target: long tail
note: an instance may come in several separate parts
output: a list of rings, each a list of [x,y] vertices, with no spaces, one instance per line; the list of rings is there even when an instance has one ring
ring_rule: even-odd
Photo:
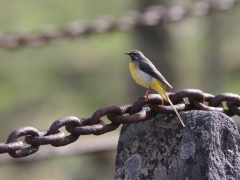
[[[182,123],[183,127],[185,127],[185,125],[180,115],[175,107],[172,103],[169,97],[168,96],[168,101],[173,109],[177,115],[181,123]]]
[[[179,119],[183,126],[184,127],[186,127],[180,115],[175,107],[172,103],[165,90],[165,86],[166,86],[165,84],[155,79],[152,84],[154,84],[150,87],[159,93],[162,97],[164,100],[168,101],[173,109],[177,115]]]

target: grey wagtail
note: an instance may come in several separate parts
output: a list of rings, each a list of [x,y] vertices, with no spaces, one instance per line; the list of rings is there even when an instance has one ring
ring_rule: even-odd
[[[136,50],[132,50],[131,52],[125,53],[131,57],[131,61],[129,64],[129,68],[132,76],[135,81],[142,86],[148,88],[146,92],[142,95],[145,96],[147,95],[150,89],[154,89],[156,91],[161,95],[163,99],[170,103],[170,104],[177,115],[183,126],[184,127],[186,126],[185,125],[181,117],[175,107],[172,103],[167,93],[166,92],[166,85],[171,88],[173,88],[156,68],[149,59],[144,56],[141,52]]]

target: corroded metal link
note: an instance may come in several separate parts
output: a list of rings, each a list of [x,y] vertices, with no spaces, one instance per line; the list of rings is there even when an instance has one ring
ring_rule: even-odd
[[[162,113],[165,114],[170,114],[175,113],[175,112],[171,106],[169,105],[161,105],[150,103],[149,106],[150,109],[156,112]],[[185,108],[185,103],[183,99],[182,101],[181,101],[174,105],[178,112],[179,111],[183,111]]]
[[[104,134],[108,132],[116,130],[120,125],[120,124],[115,123],[112,123],[105,125],[102,130],[95,132],[97,133],[92,133],[95,135],[99,135]]]
[[[181,21],[190,16],[204,16],[209,14],[215,11],[224,11],[232,8],[238,4],[240,0],[219,0],[214,2],[202,1],[198,1],[194,3],[190,4],[181,5],[177,5],[170,7],[165,7],[161,5],[158,5],[147,7],[144,12],[133,11],[126,12],[123,16],[118,19],[106,15],[99,18],[90,23],[86,23],[83,21],[75,21],[70,23],[61,29],[60,30],[52,26],[48,26],[44,27],[38,32],[34,34],[28,33],[18,29],[12,30],[8,33],[0,36],[0,47],[5,48],[9,48],[13,49],[24,45],[35,46],[39,46],[49,42],[60,42],[68,38],[74,38],[85,37],[92,34],[98,34],[107,33],[114,30],[129,30],[141,28],[157,29],[164,24],[162,22],[168,23]]]
[[[122,111],[120,107],[113,105],[108,105],[110,106],[106,106],[101,108],[94,112],[90,120],[89,125],[97,124],[100,120],[100,118],[108,114],[112,114],[112,113],[120,115],[122,115]]]
[[[133,115],[125,116],[121,116],[113,114],[111,114],[107,115],[108,119],[113,122],[119,124],[129,124],[138,122],[143,121],[146,117],[146,111],[142,109],[143,110],[141,110],[137,113],[131,114]]]
[[[216,95],[214,98],[213,97],[209,103],[209,106],[213,106],[216,107],[220,105],[222,105],[220,104],[224,101],[230,101],[235,104],[238,105],[240,104],[240,96],[236,94],[230,93],[223,93]]]
[[[204,101],[209,102],[211,101],[214,96],[214,95],[208,93],[204,93]]]
[[[131,115],[140,111],[144,105],[151,103],[155,103],[158,104],[163,105],[164,102],[163,101],[162,97],[160,95],[156,94],[150,94],[145,97],[141,97],[136,100],[130,109],[130,110],[129,114]]]
[[[116,120],[111,122],[114,122],[106,125],[105,126],[101,131],[100,131],[96,133],[94,133],[94,135],[98,135],[106,133],[112,131],[116,129],[121,125],[119,124],[123,124],[120,122],[120,123],[114,118],[112,119],[115,119]],[[129,113],[130,109],[132,105],[126,105],[119,107],[121,111],[121,113],[120,112],[118,108],[116,108],[119,114],[120,113],[121,115],[117,114],[118,113],[106,114],[106,115],[109,120],[111,119],[111,117],[124,117],[126,116],[122,116],[123,114],[128,113]],[[110,116],[110,119],[109,118]]]
[[[23,148],[23,142],[19,141],[15,142],[9,143],[0,143],[0,154],[2,153],[13,152],[19,150]]]
[[[48,131],[47,135],[49,135],[56,134],[58,131],[58,129],[64,126],[69,125],[81,125],[81,122],[77,117],[73,116],[69,116],[57,120],[52,124]],[[56,141],[51,143],[51,145],[56,147],[60,146],[64,146],[74,142],[78,139],[80,135],[71,134],[67,136],[66,136],[60,141]]]
[[[109,120],[115,123],[120,124],[127,124],[134,123],[138,122],[145,121],[155,116],[158,113],[151,110],[149,111],[144,110],[146,109],[142,109],[142,105],[143,106],[148,103],[153,102],[157,103],[157,102],[162,104],[163,103],[162,100],[161,96],[160,96],[156,94],[152,94],[145,98],[141,97],[131,106],[132,105],[127,105],[120,107],[122,109],[122,113],[124,114],[129,112],[132,111],[132,113],[134,114],[128,113],[130,114],[126,116],[122,116],[114,114],[108,114],[107,117]],[[133,113],[136,111],[138,113]]]
[[[62,141],[57,141],[51,142],[51,145],[55,147],[65,146],[74,142],[78,139],[80,135],[68,135],[67,137],[66,135]]]
[[[57,120],[51,125],[49,129],[47,134],[49,135],[52,134],[56,133],[58,130],[60,128],[67,125],[81,125],[81,122],[77,117],[73,116],[67,116],[69,117],[64,117]]]
[[[203,102],[199,102],[196,98],[192,97],[187,98],[189,99],[189,103],[194,105],[197,108],[195,109],[202,110],[213,111],[224,112],[224,110],[223,106],[219,107],[214,107],[203,104]],[[214,97],[213,95],[206,93],[204,93],[204,101],[209,103]]]
[[[90,121],[91,118],[84,118],[79,120],[83,120],[84,124],[83,126],[66,125],[66,130],[72,134],[77,135],[87,135],[96,133],[102,130],[105,125],[105,124],[101,119],[97,124],[91,125],[89,125]]]
[[[32,127],[22,127],[24,128],[20,128],[14,131],[9,135],[7,140],[7,144],[10,143],[17,142],[17,138],[21,137],[22,136],[28,135],[35,136],[40,136],[40,134],[37,129],[36,129]],[[25,157],[34,153],[38,151],[39,147],[39,145],[32,145],[29,147],[24,148],[14,151],[9,151],[8,154],[14,158]]]
[[[230,101],[229,103],[229,100],[226,104],[229,109],[231,112],[231,114],[230,115],[226,114],[229,116],[234,116],[235,114],[239,116],[240,116],[240,110],[239,106],[240,106],[238,103],[236,106],[236,104]]]
[[[189,97],[189,101],[191,105],[192,104],[197,108],[195,109],[202,110],[213,111],[224,112],[224,108],[220,107],[213,107],[206,105],[201,102],[197,101],[195,98],[191,97]]]
[[[48,135],[47,136],[48,132],[49,131],[45,130],[43,131],[39,131],[40,136],[28,136],[30,135],[25,136],[25,142],[31,145],[40,145],[53,144],[64,140],[65,136],[63,132],[59,131],[56,132],[56,134]]]
[[[174,94],[170,93],[172,94],[169,94],[169,98],[170,98],[173,104],[174,104],[181,101],[185,98],[187,98],[192,97],[196,99],[200,102],[203,102],[204,100],[204,94],[201,90],[195,89],[185,89],[183,90],[182,90],[178,92],[177,92]]]
[[[66,125],[65,127],[66,131],[67,131],[73,135],[85,135],[89,134],[89,131],[85,132],[85,129],[87,128],[81,128],[84,126],[88,126],[89,124],[90,119],[89,117],[87,118],[83,118],[79,119],[80,121],[80,123],[76,125],[72,124]]]
[[[127,104],[129,105],[120,106],[120,108],[122,112],[122,114],[129,113],[132,106],[131,104]]]
[[[20,128],[12,132],[9,136],[6,143],[0,143],[0,153],[9,153],[10,156],[17,158],[27,156],[36,152],[40,145],[50,144],[53,146],[64,146],[77,140],[80,135],[84,135],[91,134],[98,135],[112,131],[119,127],[120,124],[126,124],[142,122],[154,117],[159,113],[168,114],[172,114],[173,110],[166,101],[165,102],[159,94],[150,94],[145,97],[141,97],[134,102],[133,105],[127,105],[119,107],[114,105],[106,106],[95,111],[91,117],[92,118],[83,118],[79,119],[74,116],[70,116],[58,119],[50,126],[49,130],[41,131],[40,132],[36,129],[32,127],[26,127]],[[171,100],[175,105],[178,111],[200,110],[215,111],[223,112],[229,116],[236,115],[240,116],[240,96],[230,93],[223,93],[215,96],[208,94],[196,89],[186,89],[175,93],[168,93]],[[23,142],[17,140],[20,136],[25,136],[25,142],[31,145],[30,147],[23,148]],[[112,122],[109,124],[105,124],[101,119],[104,115]],[[66,136],[59,129],[63,126],[71,135]],[[186,104],[183,98],[188,98],[190,104]],[[224,109],[223,102],[226,101],[228,109]],[[144,108],[147,104],[148,107]],[[205,105],[207,101],[208,105]]]
[[[198,102],[203,102],[204,100],[204,93],[201,91],[197,89],[185,89],[175,93],[168,93],[169,97],[174,104],[175,104],[175,108],[179,111],[185,110],[186,108],[186,104],[184,100],[184,98],[188,98],[193,97],[191,98],[197,99]],[[155,104],[156,103],[150,103],[149,106],[152,110],[161,113],[166,114],[170,114],[175,113],[172,107],[171,106]],[[193,105],[192,107],[191,105],[191,109],[194,109]],[[189,105],[188,108],[190,107]],[[189,108],[188,110],[190,110]]]
[[[103,120],[99,119],[104,116],[109,114],[113,114],[114,112],[114,114],[122,116],[123,115],[122,110],[120,107],[113,105],[109,105],[111,106],[106,106],[94,112],[90,120],[89,125],[92,125],[98,123],[98,122]],[[97,135],[98,135],[115,130],[116,129],[119,127],[119,124],[114,123],[110,123],[110,124],[105,125],[105,123],[102,129],[97,131],[94,133],[92,134]]]

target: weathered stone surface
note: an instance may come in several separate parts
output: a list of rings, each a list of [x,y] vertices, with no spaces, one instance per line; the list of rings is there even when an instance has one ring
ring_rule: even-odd
[[[235,180],[240,179],[240,155],[239,150],[240,140],[238,131],[234,121],[223,113],[204,111],[190,111],[181,113],[187,127],[184,129],[175,115],[159,115],[151,120],[144,122],[127,125],[122,127],[118,145],[115,172],[115,180],[121,180],[125,179],[134,180],[181,180],[185,179],[191,180],[206,179],[223,180],[227,179]]]

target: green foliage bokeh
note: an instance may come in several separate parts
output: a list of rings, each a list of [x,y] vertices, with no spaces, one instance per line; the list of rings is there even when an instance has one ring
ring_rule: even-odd
[[[0,48],[0,59],[1,63],[0,70],[0,141],[5,142],[7,137],[12,130],[25,126],[33,126],[40,130],[49,128],[53,121],[61,117],[72,115],[79,117],[89,117],[98,108],[111,104],[121,105],[133,103],[139,94],[132,96],[131,86],[137,86],[130,76],[128,68],[129,59],[123,53],[137,47],[134,41],[134,32],[126,32],[117,31],[100,35],[96,34],[80,39],[68,39],[60,44],[48,43],[40,47],[31,47],[25,46],[12,50]],[[188,88],[197,88],[212,94],[217,94],[223,92],[230,92],[240,94],[239,78],[240,74],[239,48],[240,34],[238,21],[240,17],[239,8],[238,7],[226,12],[219,12],[210,17],[190,17],[180,22],[170,23],[168,28],[173,40],[175,63],[180,74],[173,91]],[[53,25],[59,28],[65,28],[69,22],[81,19],[91,22],[102,15],[110,14],[118,19],[125,11],[138,8],[137,1],[114,1],[106,0],[98,1],[88,0],[78,1],[74,0],[66,1],[61,0],[55,1],[49,1],[45,0],[37,1],[24,0],[20,1],[10,1],[2,0],[0,4],[0,31],[4,34],[15,29],[23,29],[29,32],[38,32],[46,25]],[[76,156],[67,158],[60,158],[27,164],[0,164],[1,168],[0,173],[5,180],[17,179],[44,179],[48,180],[77,179],[93,179],[99,176],[99,179],[112,179],[114,167],[105,166],[111,170],[103,174],[104,162],[100,161],[95,167],[91,162],[93,158],[85,156]],[[221,58],[220,64],[222,68],[222,76],[210,78],[214,88],[210,88],[204,83],[210,81],[204,75],[216,67],[209,64],[208,55],[210,50]],[[214,32],[213,24],[217,21],[218,26]]]

